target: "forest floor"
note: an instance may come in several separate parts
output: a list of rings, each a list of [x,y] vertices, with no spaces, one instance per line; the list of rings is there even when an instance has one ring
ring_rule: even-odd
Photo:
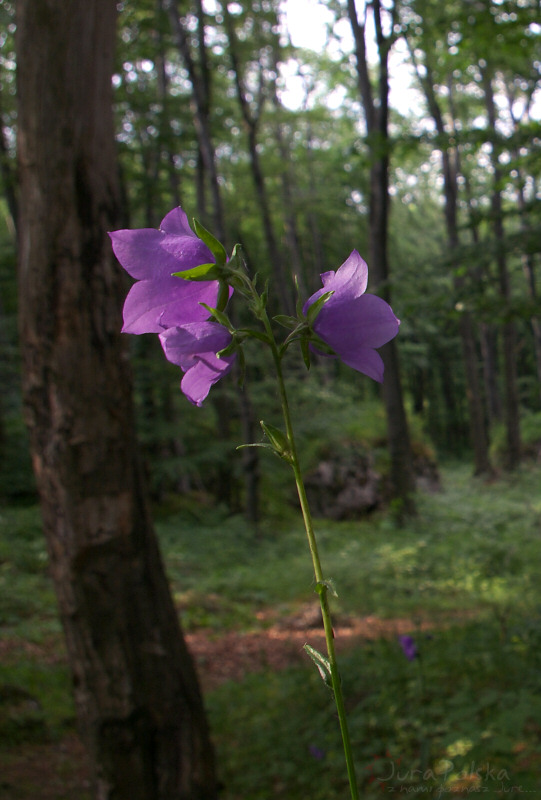
[[[357,733],[356,750],[364,798],[378,798],[382,789],[377,776],[400,764],[408,767],[408,781],[397,780],[388,790],[458,792],[463,777],[499,800],[528,792],[541,797],[541,537],[540,464],[530,465],[493,483],[472,479],[469,466],[457,464],[444,470],[441,493],[419,495],[419,516],[398,529],[385,513],[357,523],[321,521],[318,529],[327,570],[342,591],[333,606],[337,650],[350,701],[349,718]],[[273,527],[256,543],[250,539],[242,519],[215,516],[196,521],[182,510],[159,518],[159,534],[173,594],[204,691],[226,800],[333,798],[345,796],[339,733],[317,675],[302,645],[325,649],[317,598],[305,603],[312,578],[302,527],[287,523],[276,536]],[[37,510],[16,508],[0,512],[0,800],[91,800],[89,764],[76,731],[66,658]],[[420,650],[415,664],[407,661],[395,637],[411,632]],[[432,780],[418,779],[416,771],[430,745],[429,768],[454,770]],[[471,764],[491,769],[480,777]]]
[[[203,689],[206,693],[228,681],[239,681],[248,673],[265,669],[275,671],[306,662],[307,658],[303,648],[305,641],[324,651],[325,645],[318,606],[310,603],[276,623],[273,611],[260,611],[256,616],[259,628],[245,632],[231,631],[220,634],[213,630],[200,630],[186,634],[186,640],[196,664]],[[27,743],[14,746],[11,752],[4,752],[0,769],[0,799],[12,800],[87,800],[90,785],[88,763],[82,743],[75,732],[70,732],[61,739],[45,743]],[[363,618],[345,617],[339,619],[335,631],[338,651],[360,644],[364,640],[396,636],[407,632],[430,629],[434,623],[404,618],[388,619],[368,616]],[[38,645],[7,639],[0,642],[0,659],[12,658],[22,651],[27,656],[50,663],[66,657],[59,650],[59,642],[56,637],[49,642]]]

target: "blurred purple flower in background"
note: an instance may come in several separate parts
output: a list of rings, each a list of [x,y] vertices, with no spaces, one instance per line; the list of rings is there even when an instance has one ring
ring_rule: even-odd
[[[164,217],[159,230],[151,229],[120,230],[110,233],[114,253],[122,266],[138,282],[131,288],[124,304],[124,321],[123,332],[136,334],[151,333],[160,333],[166,328],[208,319],[209,313],[200,303],[215,306],[218,294],[218,281],[186,281],[171,275],[175,272],[180,272],[207,263],[215,263],[215,258],[207,246],[190,228],[186,214],[181,208],[175,208]]]
[[[308,299],[304,306],[303,313],[325,293],[332,291],[332,295],[325,303],[319,312],[313,325],[314,332],[335,351],[337,355],[345,364],[377,381],[382,383],[384,368],[383,361],[375,349],[382,346],[397,335],[400,324],[387,302],[377,296],[365,293],[367,287],[368,271],[367,265],[355,249],[336,272],[332,271],[321,274],[323,287]]]
[[[171,327],[162,332],[159,337],[166,357],[172,363],[181,367],[185,374],[181,382],[181,390],[193,404],[200,406],[214,384],[229,372],[235,359],[235,354],[218,358],[216,354],[227,347],[232,342],[231,334],[222,325],[209,321],[200,321],[177,327]]]
[[[313,744],[309,746],[309,751],[311,755],[314,759],[319,761],[324,759],[326,754],[324,750],[317,746]]]
[[[402,649],[405,656],[409,661],[413,661],[417,657],[418,653],[415,641],[412,636],[406,635],[401,635],[397,637]]]

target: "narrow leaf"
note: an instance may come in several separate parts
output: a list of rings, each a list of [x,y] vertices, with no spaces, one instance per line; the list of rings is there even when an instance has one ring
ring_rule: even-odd
[[[282,326],[289,329],[294,329],[297,325],[299,321],[296,317],[285,315],[277,315],[273,317],[273,320]]]
[[[244,328],[238,329],[238,333],[242,333],[247,338],[254,338],[259,340],[269,345],[269,338],[267,334],[260,331]]]
[[[281,457],[276,450],[271,444],[267,443],[249,443],[245,444],[237,445],[236,450],[252,447],[258,447],[266,449],[272,452],[275,456]]]
[[[197,236],[204,242],[215,257],[218,265],[223,266],[227,260],[227,254],[225,249],[221,243],[205,228],[198,221],[194,219],[194,230]]]
[[[311,363],[310,358],[310,353],[308,341],[306,338],[302,338],[300,343],[302,356],[307,370],[310,370]]]
[[[230,321],[226,314],[219,310],[210,306],[205,303],[201,303],[201,304],[217,322],[225,327],[229,330],[232,331],[232,326]]]
[[[336,590],[334,582],[332,578],[331,578],[318,582],[316,585],[316,590],[318,594],[320,594],[327,589],[334,597],[338,598],[338,594]]]
[[[286,436],[282,431],[275,427],[260,420],[260,424],[265,434],[277,453],[286,460],[291,460],[291,455],[289,442]]]
[[[216,263],[209,263],[207,264],[203,264],[183,271],[172,273],[172,276],[181,278],[185,280],[196,281],[205,281],[216,280],[219,276],[219,270]]]
[[[317,317],[323,306],[332,295],[335,292],[330,291],[325,293],[316,301],[308,308],[307,312],[306,317],[310,325],[313,325]]]
[[[328,687],[332,688],[332,680],[331,669],[329,660],[313,647],[307,644],[306,643],[303,647],[306,652],[310,657],[316,666],[323,680]]]

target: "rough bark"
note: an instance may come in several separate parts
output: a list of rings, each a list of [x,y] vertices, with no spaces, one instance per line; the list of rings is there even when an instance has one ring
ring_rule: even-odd
[[[95,797],[99,800],[213,800],[216,796],[213,757],[197,678],[180,630],[151,522],[135,444],[130,374],[121,329],[120,309],[126,288],[105,233],[118,221],[118,193],[110,93],[115,35],[115,0],[18,0],[17,31],[21,198],[19,273],[21,338],[25,408],[53,579],[66,638],[79,724],[94,767]]]

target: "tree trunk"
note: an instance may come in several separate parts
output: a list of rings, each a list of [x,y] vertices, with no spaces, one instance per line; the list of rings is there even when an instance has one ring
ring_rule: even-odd
[[[457,214],[458,182],[458,152],[457,145],[444,144],[447,138],[443,115],[434,88],[435,83],[428,59],[428,47],[424,66],[427,74],[423,77],[417,64],[414,47],[409,47],[410,54],[416,70],[418,80],[424,92],[428,108],[431,114],[437,131],[441,139],[442,168],[445,204],[444,208],[448,245],[454,273],[453,283],[456,292],[461,293],[465,279],[458,276],[457,250],[459,246],[459,234]],[[459,327],[466,380],[466,391],[469,414],[470,442],[473,450],[474,474],[490,474],[492,470],[489,457],[488,440],[483,401],[479,379],[476,341],[472,316],[469,310],[465,309],[460,315]],[[457,131],[453,129],[453,140],[457,142]],[[452,87],[448,89],[451,96]]]
[[[503,348],[506,443],[505,467],[510,470],[516,468],[520,462],[521,451],[519,411],[519,402],[516,361],[516,327],[511,315],[511,288],[506,256],[501,191],[501,173],[496,145],[492,145],[491,159],[493,170],[493,188],[491,200],[492,220],[494,237],[497,244],[496,253],[496,262],[500,294],[503,302],[505,317],[502,326]],[[496,134],[496,120],[497,116],[490,71],[483,70],[483,83],[489,128]]]
[[[191,51],[185,21],[181,19],[178,7],[178,0],[163,0],[164,6],[168,13],[174,37],[192,86],[192,104],[194,112],[194,125],[198,142],[199,150],[205,173],[209,178],[213,216],[213,233],[218,240],[225,243],[225,228],[223,208],[210,123],[210,75],[207,64],[204,37],[203,12],[200,0],[198,0],[198,48],[199,64],[196,64]]]
[[[276,277],[277,292],[281,305],[280,313],[293,314],[295,305],[292,295],[290,276],[286,273],[281,252],[276,238],[265,180],[258,152],[257,137],[263,105],[263,78],[260,64],[259,82],[254,110],[250,108],[244,83],[238,50],[238,41],[233,20],[225,3],[223,7],[224,22],[228,40],[228,50],[234,75],[235,88],[247,137],[251,171],[272,273]]]
[[[388,98],[389,93],[388,60],[390,41],[383,35],[381,18],[382,10],[379,0],[372,3],[379,57],[378,72],[378,105],[375,104],[369,74],[365,38],[365,26],[358,21],[355,0],[348,0],[348,14],[355,42],[355,46],[359,92],[364,109],[367,132],[367,142],[371,157],[369,210],[370,264],[378,292],[390,303],[388,254],[387,250],[389,213],[388,173],[389,165]],[[401,512],[410,513],[414,512],[414,476],[409,432],[404,405],[396,340],[392,340],[380,350],[386,367],[383,385],[383,398],[385,403],[391,463],[391,477],[393,498],[400,503]],[[391,11],[394,17],[395,10],[394,5]]]
[[[516,182],[517,204],[521,230],[525,243],[537,236],[536,232],[531,230],[525,194],[525,179],[524,172],[520,164],[520,155],[517,147],[512,147],[511,152],[513,160],[516,165]],[[528,246],[521,256],[523,269],[529,296],[534,307],[538,304],[538,295],[535,265],[535,257]],[[530,319],[533,337],[536,368],[538,383],[538,396],[541,401],[541,317],[535,313]],[[513,128],[517,138],[520,133],[519,121],[515,116],[513,108],[513,100],[509,86],[507,86],[508,112],[513,124]],[[530,94],[527,106],[527,115],[528,123],[532,122],[530,111],[532,100],[532,94]]]
[[[111,93],[116,7],[115,0],[18,0],[17,29],[21,203],[19,271],[21,335],[25,408],[53,579],[66,638],[80,729],[94,766],[95,796],[98,800],[208,800],[216,798],[213,758],[198,682],[180,630],[152,527],[136,449],[130,379],[125,344],[120,335],[120,306],[126,289],[105,233],[118,223],[118,190],[114,151]]]
[[[14,169],[13,160],[10,156],[3,123],[3,117],[2,88],[0,85],[0,176],[2,180],[5,198],[9,215],[10,226],[13,232],[16,232],[18,221],[18,211],[16,170]]]

